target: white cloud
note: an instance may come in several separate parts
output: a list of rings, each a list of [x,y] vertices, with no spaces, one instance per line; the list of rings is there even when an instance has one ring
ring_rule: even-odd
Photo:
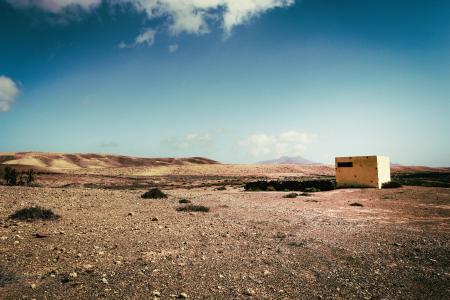
[[[253,17],[257,16],[271,9],[279,7],[286,7],[294,4],[294,0],[133,0],[137,5],[145,10],[150,18],[168,16],[170,20],[169,27],[172,34],[178,34],[183,32],[196,34],[200,34],[209,32],[208,21],[212,19],[221,21],[225,35],[229,35],[235,26],[245,23]]]
[[[312,141],[313,137],[311,134],[303,132],[293,131],[288,131],[279,135],[279,139],[281,142],[294,143],[308,144]]]
[[[261,14],[273,8],[286,7],[294,4],[294,0],[253,0],[247,1],[231,0],[226,1],[222,1],[225,3],[226,11],[223,17],[223,24],[224,30],[226,34],[230,34],[232,29],[236,26],[246,22],[252,18]]]
[[[128,44],[122,41],[117,47],[121,49],[128,48],[134,48],[140,45],[145,44],[150,47],[154,44],[155,40],[156,30],[155,30],[151,28],[146,28],[143,32],[136,37],[134,43]]]
[[[129,48],[129,45],[128,45],[123,41],[121,42],[116,46],[121,49]]]
[[[135,44],[138,45],[146,43],[148,46],[152,46],[154,43],[155,39],[156,31],[150,28],[147,28],[146,30],[139,35],[137,36],[135,40]]]
[[[226,36],[229,35],[234,27],[240,25],[261,14],[271,9],[290,6],[294,4],[295,0],[109,0],[113,3],[133,3],[137,9],[145,11],[149,19],[162,18],[166,19],[168,28],[171,34],[176,35],[180,33],[200,34],[209,33],[208,21],[219,21]],[[35,6],[54,13],[58,13],[67,8],[77,6],[86,9],[94,7],[101,3],[101,0],[7,0],[12,4],[19,7]]]
[[[13,80],[5,76],[0,76],[0,112],[5,112],[9,110],[14,102],[15,102],[17,97],[19,93],[19,89]]]
[[[179,47],[178,44],[172,44],[171,46],[170,44],[168,48],[169,52],[169,53],[173,53],[177,51]]]
[[[251,156],[263,158],[264,157],[271,158],[283,156],[295,156],[301,154],[306,150],[306,146],[312,142],[316,137],[316,135],[304,132],[296,131],[290,131],[284,132],[278,135],[260,134],[254,134],[243,140],[239,143],[242,148],[246,149]]]
[[[193,133],[195,134],[190,134],[183,137],[176,137],[163,140],[161,143],[164,147],[170,149],[170,150],[181,151],[200,149],[204,150],[205,148],[209,148],[212,144],[214,139],[213,135],[208,133]]]

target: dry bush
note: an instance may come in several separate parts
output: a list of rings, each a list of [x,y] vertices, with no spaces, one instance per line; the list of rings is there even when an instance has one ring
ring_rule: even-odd
[[[46,220],[52,220],[60,218],[60,216],[55,214],[51,209],[47,209],[37,206],[35,207],[30,207],[18,210],[9,216],[10,219],[27,220],[39,220],[37,219]]]
[[[164,199],[169,197],[163,192],[159,189],[157,188],[153,188],[151,189],[143,194],[142,194],[141,198],[148,199]]]
[[[209,207],[208,207],[201,205],[197,205],[189,204],[191,205],[182,206],[177,208],[176,210],[182,212],[208,212],[210,211]]]

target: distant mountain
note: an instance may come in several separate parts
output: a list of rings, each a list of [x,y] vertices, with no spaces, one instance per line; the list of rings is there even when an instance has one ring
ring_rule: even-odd
[[[269,160],[258,162],[258,164],[287,164],[306,165],[314,165],[321,164],[306,159],[300,156],[291,157],[287,156],[283,156],[277,159]]]

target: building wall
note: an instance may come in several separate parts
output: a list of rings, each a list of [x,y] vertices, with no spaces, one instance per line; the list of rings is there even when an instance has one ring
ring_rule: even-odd
[[[378,187],[381,188],[382,184],[386,182],[390,182],[391,181],[390,168],[390,161],[389,157],[385,156],[377,156],[378,174]]]
[[[380,189],[382,182],[390,181],[390,170],[389,159],[388,157],[374,156],[355,156],[353,157],[336,157],[336,181],[338,187],[376,187]],[[379,181],[380,178],[385,181]],[[383,168],[380,168],[380,163]],[[387,163],[387,170],[386,167],[386,161]]]

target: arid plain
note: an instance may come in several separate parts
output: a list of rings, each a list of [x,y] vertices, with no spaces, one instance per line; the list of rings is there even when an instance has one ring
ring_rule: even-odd
[[[396,189],[340,189],[299,194],[296,198],[284,198],[292,191],[244,191],[244,184],[257,180],[304,180],[310,178],[331,178],[335,175],[333,166],[317,165],[226,165],[202,158],[174,159],[139,159],[100,155],[73,155],[34,153],[5,153],[0,163],[23,170],[33,167],[37,172],[35,186],[0,186],[0,299],[162,299],[180,298],[203,299],[447,299],[450,294],[450,188],[432,184],[438,176],[442,186],[447,186],[450,169],[393,167],[394,175],[415,180]],[[50,209],[61,217],[55,220],[20,221],[8,217],[17,210],[31,206],[40,206]],[[209,208],[209,212],[184,212],[176,209],[188,205],[178,203],[182,198]],[[142,199],[141,194],[153,187],[159,188],[168,195],[168,199]],[[424,177],[429,186],[417,186]]]

